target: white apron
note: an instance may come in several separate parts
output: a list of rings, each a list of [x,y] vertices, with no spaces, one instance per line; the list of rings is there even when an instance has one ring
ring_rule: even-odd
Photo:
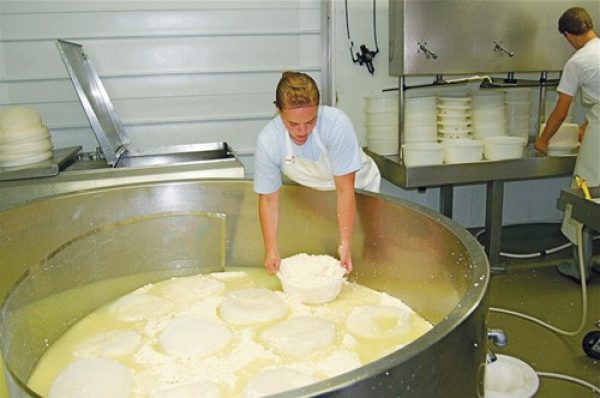
[[[320,157],[316,162],[305,158],[294,157],[293,152],[291,139],[286,131],[287,140],[286,141],[287,151],[283,173],[292,180],[302,185],[310,187],[319,190],[335,190],[335,184],[327,152],[320,139],[317,131],[313,130],[312,134],[321,151]],[[375,192],[379,192],[380,182],[381,178],[380,173],[374,161],[361,150],[361,168],[356,172],[355,181],[355,188]]]
[[[587,181],[588,186],[600,186],[600,105],[596,103],[589,97],[584,94],[582,96],[582,102],[586,110],[586,118],[588,122],[583,140],[576,162],[574,171],[574,175],[578,175]],[[576,243],[576,233],[578,223],[571,218],[571,207],[569,204],[565,210],[565,214],[562,225],[561,231],[571,242]],[[574,178],[573,177],[571,184],[572,188],[576,186]]]

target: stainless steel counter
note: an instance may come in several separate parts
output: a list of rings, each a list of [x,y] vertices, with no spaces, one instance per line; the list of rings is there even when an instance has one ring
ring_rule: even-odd
[[[486,250],[492,270],[500,273],[504,268],[500,261],[500,248],[503,208],[504,190],[504,182],[568,176],[573,173],[576,157],[572,156],[564,157],[529,156],[523,158],[498,161],[484,161],[476,163],[462,164],[448,164],[431,166],[407,167],[402,163],[398,155],[392,156],[382,156],[363,148],[374,159],[380,170],[383,177],[401,188],[408,189],[436,187],[440,187],[440,198],[439,211],[452,219],[453,197],[453,187],[459,185],[486,184],[486,217],[484,239],[486,243]]]
[[[586,199],[581,189],[565,189],[561,191],[560,196],[557,202],[557,207],[563,211],[568,205],[572,206],[571,214],[572,218],[583,224],[587,227],[596,231],[600,232],[600,202]],[[600,200],[600,187],[590,187],[589,190],[591,197]]]

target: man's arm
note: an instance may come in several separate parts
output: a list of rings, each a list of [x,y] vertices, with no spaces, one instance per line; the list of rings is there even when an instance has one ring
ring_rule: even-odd
[[[356,210],[356,204],[354,186],[356,172],[352,172],[345,175],[339,176],[334,176],[337,196],[337,215],[339,231],[339,242],[338,252],[342,266],[346,268],[349,274],[352,270],[351,245],[351,240]]]
[[[535,143],[535,148],[542,153],[547,153],[549,141],[554,135],[563,123],[567,116],[573,97],[563,93],[559,93],[559,97],[554,109],[548,119],[543,132],[540,137],[538,137]]]
[[[264,247],[264,266],[269,272],[273,273],[278,272],[281,260],[278,248],[277,237],[278,226],[279,206],[279,190],[269,194],[259,194],[259,218],[262,232]]]

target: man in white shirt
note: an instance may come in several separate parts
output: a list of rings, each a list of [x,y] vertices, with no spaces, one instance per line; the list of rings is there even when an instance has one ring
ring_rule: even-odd
[[[277,272],[281,261],[277,239],[279,203],[279,189],[282,184],[282,173],[297,183],[316,189],[336,191],[339,234],[338,252],[341,264],[349,273],[352,269],[351,249],[350,244],[356,209],[354,188],[378,192],[380,182],[380,174],[373,160],[366,155],[359,146],[351,121],[341,110],[326,106],[319,106],[320,95],[317,85],[309,75],[297,72],[284,72],[277,86],[275,102],[279,115],[265,126],[258,137],[255,155],[254,191],[259,194],[259,215],[265,249],[264,266],[269,272]]]
[[[582,142],[576,163],[574,174],[584,178],[589,186],[600,186],[600,40],[595,33],[592,19],[587,11],[580,7],[573,7],[564,12],[560,18],[558,24],[559,31],[572,46],[577,50],[564,66],[558,88],[559,97],[554,109],[549,117],[545,128],[540,137],[536,140],[535,146],[537,150],[543,153],[547,153],[550,138],[555,134],[566,118],[573,99],[577,92],[581,91],[582,103],[586,111],[586,120],[580,127],[580,138]],[[592,265],[592,239],[591,232],[585,228],[583,240],[585,252],[583,258],[586,273],[585,278],[589,278]],[[562,227],[562,231],[573,243],[577,243],[576,232],[579,225],[570,217],[571,211],[567,208]],[[560,264],[559,271],[564,275],[580,280],[581,276],[576,260],[575,264]],[[576,253],[575,259],[579,260]]]

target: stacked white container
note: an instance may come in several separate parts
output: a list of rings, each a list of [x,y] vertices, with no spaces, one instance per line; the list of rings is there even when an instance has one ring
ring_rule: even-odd
[[[455,95],[441,96],[437,100],[438,130],[438,137],[443,141],[447,139],[464,138],[470,138],[473,131],[471,115],[471,96],[460,94]]]
[[[425,142],[436,142],[437,138],[436,110],[437,106],[437,100],[435,96],[429,96],[425,97],[409,97],[405,99],[404,114],[403,143]]]
[[[0,112],[0,167],[15,167],[45,161],[51,159],[53,155],[53,146],[49,132],[46,126],[42,124],[40,116],[35,109],[24,107],[12,107],[3,112]]]
[[[530,131],[531,89],[529,88],[514,88],[506,90],[506,111],[507,131],[509,135],[528,139]]]
[[[367,148],[372,151],[381,155],[394,155],[398,153],[399,139],[399,127],[398,129],[399,117],[398,112],[399,106],[397,94],[387,94],[369,97],[365,97],[366,126],[367,128]]]
[[[507,127],[506,125],[505,114],[504,92],[492,91],[478,93],[473,96],[473,103],[472,107],[474,132],[474,137],[478,139],[483,139],[487,137],[498,136],[502,136],[506,135]]]

